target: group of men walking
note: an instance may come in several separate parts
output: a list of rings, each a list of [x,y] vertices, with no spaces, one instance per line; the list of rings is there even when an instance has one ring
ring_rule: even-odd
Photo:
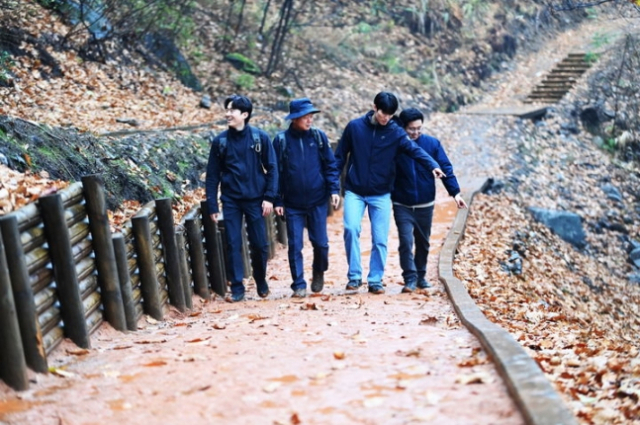
[[[213,138],[207,167],[206,190],[210,218],[217,222],[220,218],[218,195],[219,190],[228,248],[227,276],[230,282],[229,302],[243,301],[245,294],[242,248],[243,216],[247,228],[253,274],[259,297],[270,295],[266,275],[268,243],[263,217],[274,211],[286,221],[292,296],[301,298],[307,295],[302,252],[305,226],[313,249],[311,291],[321,292],[324,285],[324,273],[328,268],[327,218],[329,205],[336,210],[340,204],[340,175],[346,166],[344,181],[344,237],[348,266],[346,290],[358,290],[363,284],[360,244],[361,222],[366,209],[371,223],[372,243],[369,269],[366,281],[369,293],[384,294],[383,277],[387,254],[387,244],[392,206],[400,240],[399,251],[404,283],[403,293],[430,286],[426,278],[430,231],[435,199],[435,180],[440,178],[460,209],[466,207],[452,166],[438,139],[420,133],[425,116],[415,108],[404,109],[397,118],[398,100],[391,92],[380,92],[375,97],[372,111],[347,123],[334,153],[325,133],[313,126],[314,115],[320,112],[307,97],[290,101],[288,119],[290,124],[287,130],[277,134],[272,143],[266,132],[249,125],[253,107],[246,96],[233,95],[224,100],[225,114],[229,128]]]

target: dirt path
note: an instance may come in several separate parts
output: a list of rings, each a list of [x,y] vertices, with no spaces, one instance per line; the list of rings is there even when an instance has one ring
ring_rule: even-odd
[[[520,424],[524,422],[508,395],[502,381],[473,336],[460,325],[436,274],[437,253],[455,214],[453,203],[439,192],[428,275],[435,288],[416,295],[401,294],[396,231],[392,224],[386,273],[387,294],[376,296],[362,291],[355,295],[345,295],[346,269],[340,213],[329,219],[331,262],[324,294],[301,301],[290,299],[289,276],[285,247],[278,247],[276,258],[268,263],[272,294],[267,300],[257,300],[253,286],[248,286],[249,301],[232,305],[217,299],[207,303],[195,297],[193,313],[184,316],[172,310],[162,323],[143,317],[136,333],[122,334],[105,325],[92,338],[92,348],[85,352],[67,341],[50,356],[50,365],[61,370],[60,374],[34,375],[30,391],[17,394],[3,386],[0,390],[0,424],[100,424],[110,422],[133,424],[210,424],[298,424],[396,424],[415,423],[452,424]],[[466,178],[493,175],[508,150],[510,118],[434,114],[426,125],[427,131],[442,138],[464,188]],[[540,69],[552,66],[555,56],[571,49],[571,40],[585,40],[592,29],[588,28],[559,37],[556,48],[550,44],[543,62],[532,60],[515,69],[485,105],[496,105],[534,84]],[[369,247],[368,220],[364,220],[362,248]],[[310,276],[310,246],[305,247],[307,272]],[[366,273],[369,252],[365,250],[363,262]]]
[[[402,423],[423,422],[449,424],[518,424],[523,423],[495,370],[472,335],[460,325],[435,274],[437,254],[432,254],[429,277],[436,287],[418,295],[401,294],[395,228],[391,236],[386,295],[377,296],[362,292],[347,296],[344,290],[346,263],[342,240],[340,213],[330,218],[331,267],[323,295],[300,300],[291,300],[285,247],[280,247],[270,265],[272,295],[266,300],[257,300],[253,286],[249,286],[249,301],[232,305],[217,299],[207,304],[194,297],[194,311],[186,317],[171,311],[168,320],[158,323],[143,317],[138,332],[122,335],[105,325],[92,339],[93,348],[86,352],[66,342],[51,358],[50,365],[63,369],[68,376],[38,375],[30,390],[19,395],[6,393],[0,407],[0,420],[15,424],[165,423],[184,421],[191,424],[225,423],[242,424],[269,423]],[[434,246],[439,247],[453,215],[451,200],[439,206],[434,231]],[[363,249],[370,245],[365,219]],[[309,266],[310,247],[304,249]]]

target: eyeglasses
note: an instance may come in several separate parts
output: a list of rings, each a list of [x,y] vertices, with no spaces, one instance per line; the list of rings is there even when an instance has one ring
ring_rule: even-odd
[[[408,132],[413,133],[420,132],[421,130],[421,126],[419,127],[407,127],[405,130]]]

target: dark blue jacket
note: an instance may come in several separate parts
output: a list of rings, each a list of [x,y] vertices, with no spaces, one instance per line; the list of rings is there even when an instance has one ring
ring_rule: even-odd
[[[409,206],[426,204],[434,201],[436,196],[435,178],[429,169],[421,164],[419,164],[407,155],[401,154],[396,159],[396,177],[391,201]],[[439,140],[427,135],[420,135],[416,141],[411,141],[423,149],[437,161],[446,176],[442,181],[449,195],[454,196],[460,192],[459,184],[453,172],[453,168]]]
[[[395,172],[395,159],[399,153],[404,153],[411,157],[431,170],[439,167],[436,161],[409,139],[404,129],[397,124],[395,120],[391,120],[385,127],[372,123],[373,111],[369,111],[367,114],[348,123],[339,142],[335,155],[338,169],[341,172],[348,158],[348,164],[344,188],[361,196],[370,196],[387,194],[392,191]]]
[[[277,195],[278,173],[276,158],[271,141],[266,132],[255,128],[260,136],[260,143],[257,147],[251,132],[251,128],[248,124],[241,132],[231,128],[221,133],[212,140],[206,178],[206,196],[210,214],[219,212],[217,197],[219,184],[223,203],[228,199],[248,201],[253,200],[259,201],[266,200],[273,203]],[[227,137],[225,149],[220,149],[220,137]]]
[[[283,163],[279,164],[280,198],[275,202],[278,206],[282,205],[292,208],[303,209],[317,206],[327,202],[330,195],[339,193],[339,174],[336,166],[335,159],[325,132],[315,129],[323,140],[321,152],[311,130],[307,131],[298,131],[291,127],[283,133],[286,139],[285,150],[281,155],[281,144],[278,136],[274,140],[274,149],[278,160],[283,159]]]

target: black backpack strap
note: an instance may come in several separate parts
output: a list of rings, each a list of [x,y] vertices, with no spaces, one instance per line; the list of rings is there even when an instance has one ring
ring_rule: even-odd
[[[324,139],[321,134],[319,129],[315,127],[311,127],[311,131],[316,142],[318,146],[318,150],[320,157],[323,168],[326,165],[327,159],[324,152]]]
[[[226,156],[227,138],[227,131],[225,130],[220,134],[219,138],[218,153],[218,157],[219,157],[224,160]]]
[[[278,140],[280,148],[279,151],[278,163],[279,173],[282,175],[284,164],[284,162],[287,158],[286,146],[287,144],[285,135],[283,130],[282,132],[277,133],[276,138]]]
[[[254,143],[254,149],[257,154],[261,153],[262,149],[262,142],[259,131],[254,127],[250,125],[250,129]]]

